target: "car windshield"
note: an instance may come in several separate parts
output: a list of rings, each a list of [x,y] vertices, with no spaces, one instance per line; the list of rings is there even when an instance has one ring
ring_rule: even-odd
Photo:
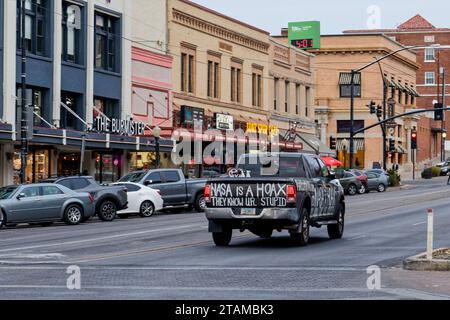
[[[238,165],[238,169],[242,169],[244,172],[249,173],[251,177],[258,177],[269,176],[290,178],[297,177],[306,178],[307,176],[305,171],[303,162],[301,157],[268,157],[248,156],[241,159]]]
[[[132,182],[136,183],[141,181],[144,177],[146,174],[146,172],[142,172],[144,171],[140,172],[137,172],[131,173],[125,176],[118,181],[121,182]]]
[[[8,186],[10,187],[6,187],[0,188],[0,200],[4,200],[9,199],[10,196],[16,191],[18,187],[16,186]]]

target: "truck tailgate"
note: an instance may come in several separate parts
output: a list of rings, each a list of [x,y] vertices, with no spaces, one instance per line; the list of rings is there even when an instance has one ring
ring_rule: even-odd
[[[288,206],[288,187],[293,185],[293,181],[265,179],[257,180],[250,179],[240,180],[227,180],[212,180],[208,182],[205,192],[205,196],[208,207],[215,208],[221,208],[223,207],[234,208],[238,207],[243,208],[260,208],[283,207]]]

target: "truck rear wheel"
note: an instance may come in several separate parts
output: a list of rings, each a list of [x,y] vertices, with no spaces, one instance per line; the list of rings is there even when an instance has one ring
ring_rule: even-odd
[[[197,212],[204,212],[206,208],[206,203],[203,193],[202,195],[201,193],[196,196],[194,205]]]
[[[297,231],[297,232],[290,233],[291,240],[297,245],[301,247],[303,247],[307,245],[309,241],[310,233],[309,213],[307,208],[302,208],[301,222]]]
[[[216,246],[222,247],[227,246],[230,244],[232,237],[232,230],[230,229],[224,229],[223,232],[216,232],[212,233],[213,239],[214,242]]]
[[[338,223],[333,225],[328,225],[328,234],[330,239],[340,239],[343,237],[345,221],[345,212],[344,208],[342,204],[340,204],[339,207],[339,211],[337,217],[337,219]]]

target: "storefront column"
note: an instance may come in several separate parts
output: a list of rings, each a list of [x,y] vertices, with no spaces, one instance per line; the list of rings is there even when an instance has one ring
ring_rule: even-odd
[[[407,128],[407,159],[407,163],[410,164],[412,163],[411,145],[412,145],[411,139],[411,135],[412,131],[411,128]]]
[[[14,181],[13,162],[14,149],[13,145],[9,144],[2,144],[4,145],[0,145],[0,168],[1,176],[0,180],[1,186],[13,185]]]
[[[62,41],[54,41],[53,68],[53,107],[52,122],[56,127],[60,127],[60,121],[61,85],[61,63]],[[54,15],[54,19],[55,19],[53,31],[54,35],[54,39],[62,39],[62,0],[54,0],[54,8],[56,15]],[[52,172],[53,170],[53,162],[52,164]]]
[[[96,170],[96,159],[93,158],[93,152],[91,151],[85,151],[84,161],[83,170],[87,170],[90,176],[95,176]]]
[[[58,167],[59,151],[56,149],[54,149],[50,151],[50,159],[51,163],[50,164],[50,168],[49,177],[57,177],[58,175]]]

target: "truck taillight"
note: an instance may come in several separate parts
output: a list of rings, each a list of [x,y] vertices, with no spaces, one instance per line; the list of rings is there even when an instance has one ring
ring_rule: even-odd
[[[287,202],[290,203],[296,203],[296,201],[297,191],[296,186],[292,185],[288,185],[287,188]]]
[[[211,187],[210,185],[206,185],[204,191],[204,197],[206,202],[209,202],[211,199]]]

